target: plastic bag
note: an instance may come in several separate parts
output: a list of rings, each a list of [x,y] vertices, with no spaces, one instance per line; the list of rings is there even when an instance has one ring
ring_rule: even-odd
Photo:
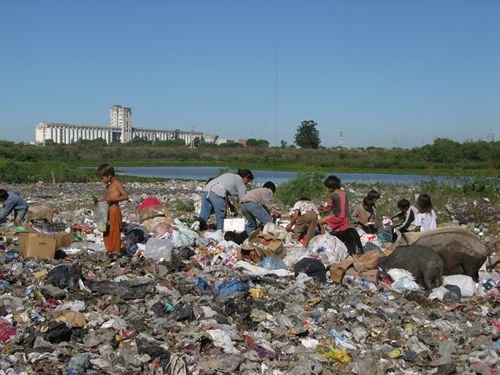
[[[404,291],[411,290],[409,291],[419,290],[420,286],[416,283],[414,278],[412,274],[407,270],[394,268],[387,272],[395,282],[391,285],[391,289],[398,291]]]
[[[144,257],[158,261],[163,259],[167,261],[171,261],[171,255],[173,247],[173,242],[169,239],[159,239],[152,237],[147,241],[144,252]]]
[[[279,258],[274,256],[268,256],[259,261],[259,266],[269,270],[278,269],[287,269],[287,267],[283,261]]]
[[[308,249],[309,253],[314,257],[318,257],[322,261],[325,266],[329,266],[335,263],[338,263],[344,260],[348,257],[348,252],[347,248],[341,240],[334,236],[329,234],[322,234],[317,236],[316,236],[309,242]]]
[[[430,301],[431,300],[436,299],[443,300],[445,294],[449,292],[449,290],[442,286],[441,286],[437,288],[434,288],[428,297]]]
[[[265,235],[272,236],[273,238],[282,240],[286,243],[288,243],[292,242],[292,238],[290,233],[286,231],[287,230],[283,227],[275,224],[271,222],[269,222],[264,225],[262,233]]]
[[[101,232],[106,232],[109,223],[108,218],[109,210],[109,206],[107,202],[98,202],[95,213],[97,229]]]
[[[283,263],[289,268],[287,269],[292,269],[295,264],[300,260],[310,255],[307,249],[301,246],[288,245],[290,246],[285,246],[285,251],[286,255],[283,259]]]
[[[326,282],[326,269],[322,262],[317,259],[309,258],[304,258],[295,264],[294,269],[296,278],[300,273],[304,273],[312,278],[316,281],[321,282]]]
[[[217,289],[217,293],[219,296],[226,297],[231,297],[239,293],[247,292],[249,289],[247,285],[238,280],[232,280],[228,282],[220,284]]]
[[[215,329],[205,331],[209,334],[213,341],[214,347],[218,347],[223,349],[225,353],[229,353],[234,354],[239,352],[234,346],[232,341],[228,333],[227,333],[221,329]]]
[[[187,228],[179,219],[175,219],[174,222],[175,225],[172,239],[173,245],[176,248],[189,247],[195,244],[199,237],[197,233]]]
[[[443,285],[455,285],[459,287],[463,297],[473,297],[476,291],[476,284],[473,279],[469,276],[465,275],[452,275],[450,276],[446,276],[443,281]]]
[[[12,336],[15,336],[17,331],[16,332],[16,327],[11,324],[7,322],[0,322],[0,340],[4,343],[8,342]]]

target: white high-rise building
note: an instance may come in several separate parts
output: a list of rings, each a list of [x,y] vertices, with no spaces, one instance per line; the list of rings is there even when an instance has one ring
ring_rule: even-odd
[[[119,105],[114,105],[110,110],[110,126],[113,128],[117,128],[121,130],[121,143],[126,143],[132,141],[132,109],[128,107],[123,107]]]
[[[128,107],[123,107],[119,105],[114,105],[110,110],[110,126],[92,126],[73,124],[55,123],[41,122],[36,125],[35,143],[42,144],[49,140],[55,143],[62,143],[67,144],[76,142],[80,140],[95,140],[100,138],[104,140],[108,143],[115,142],[127,143],[137,138],[145,139],[149,141],[166,141],[170,140],[181,139],[187,144],[192,144],[195,138],[203,139],[204,134],[198,131],[190,130],[183,131],[179,129],[169,130],[132,128],[132,109]]]

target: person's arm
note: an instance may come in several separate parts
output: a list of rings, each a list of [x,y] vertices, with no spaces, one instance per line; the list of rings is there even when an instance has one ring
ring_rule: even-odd
[[[243,196],[246,192],[246,187],[242,180],[238,182],[236,186],[238,197],[239,200],[241,200]]]
[[[9,197],[5,200],[4,207],[1,214],[0,215],[0,221],[4,221],[14,208],[15,204],[16,203],[14,199],[8,199],[11,197]]]
[[[415,220],[415,227],[413,231],[416,232],[420,232],[423,221],[423,215],[421,213],[417,213]]]
[[[405,220],[402,224],[396,227],[398,229],[401,231],[408,231],[408,230],[411,225],[415,220],[415,216],[413,211],[411,210],[410,209],[408,215],[406,215]]]
[[[286,230],[289,231],[290,231],[297,220],[299,215],[299,210],[297,209],[295,209],[291,220],[289,224],[287,225]]]
[[[273,195],[272,191],[268,189],[264,189],[264,190],[261,197],[261,202],[260,202],[265,209],[269,212],[276,211],[272,202]]]
[[[108,188],[104,197],[103,200],[111,204],[116,203],[127,200],[129,199],[128,195],[119,181],[114,181]]]
[[[328,198],[327,201],[327,205],[325,206],[320,206],[318,207],[318,211],[321,213],[327,213],[331,211],[333,206],[333,200],[330,198]]]

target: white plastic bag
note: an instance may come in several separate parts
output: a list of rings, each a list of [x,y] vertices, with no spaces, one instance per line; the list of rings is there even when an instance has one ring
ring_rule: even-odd
[[[310,255],[307,249],[302,246],[287,245],[287,246],[283,247],[285,248],[285,256],[283,259],[283,261],[288,268],[289,269],[293,269],[293,266],[300,260],[305,257],[311,256]]]
[[[443,285],[454,285],[459,287],[463,297],[471,297],[475,295],[476,289],[476,284],[470,276],[456,274],[458,275],[453,275],[444,277]]]
[[[96,218],[97,228],[99,231],[104,233],[107,230],[109,221],[108,217],[109,213],[109,204],[106,202],[98,202],[95,213]]]
[[[394,281],[392,285],[391,284],[391,289],[401,292],[406,290],[412,291],[419,290],[420,286],[416,283],[414,278],[412,274],[407,270],[394,268],[395,269],[391,269],[387,272]]]
[[[190,247],[195,244],[199,237],[197,233],[187,228],[179,219],[175,219],[174,222],[175,225],[172,237],[172,242],[174,247],[177,248]]]
[[[311,256],[319,258],[325,266],[329,266],[335,263],[343,262],[348,256],[348,252],[347,248],[343,242],[336,237],[332,235],[328,234],[323,234],[316,236],[310,241],[308,246],[308,250]]]
[[[218,347],[223,349],[225,353],[235,354],[239,352],[234,346],[230,336],[224,330],[220,329],[214,329],[205,331],[209,334],[213,341],[214,347]]]
[[[147,242],[145,247],[144,254],[145,257],[157,261],[163,260],[170,261],[173,247],[173,244],[171,240],[167,238],[163,239],[159,239],[152,237],[150,237]]]
[[[262,230],[263,235],[268,235],[281,240],[285,242],[286,243],[290,243],[292,242],[292,238],[290,233],[285,230],[287,229],[279,225],[277,225],[271,222],[264,224],[263,232]]]
[[[428,297],[430,301],[431,300],[437,299],[442,301],[444,297],[445,294],[449,292],[450,291],[443,286],[441,286],[437,288],[434,288]]]

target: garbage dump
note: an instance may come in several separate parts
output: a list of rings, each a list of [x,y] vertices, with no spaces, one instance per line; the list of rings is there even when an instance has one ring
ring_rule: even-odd
[[[190,230],[202,186],[199,182],[171,181],[167,183],[129,183],[127,187],[131,200],[122,205],[124,221],[121,256],[106,254],[99,225],[99,214],[90,199],[103,188],[100,184],[63,184],[56,186],[22,187],[23,195],[36,204],[55,208],[51,220],[30,218],[30,225],[14,226],[8,223],[0,226],[0,374],[225,374],[229,373],[248,374],[500,374],[500,278],[499,237],[479,238],[470,228],[460,229],[481,252],[482,263],[470,273],[465,269],[452,271],[433,244],[447,241],[411,241],[409,246],[392,247],[387,236],[362,235],[363,253],[349,253],[345,244],[336,237],[325,234],[314,237],[306,249],[279,225],[269,225],[238,244],[226,239],[223,232]],[[453,243],[460,253],[478,257],[458,242]],[[191,210],[178,210],[191,201]]]

